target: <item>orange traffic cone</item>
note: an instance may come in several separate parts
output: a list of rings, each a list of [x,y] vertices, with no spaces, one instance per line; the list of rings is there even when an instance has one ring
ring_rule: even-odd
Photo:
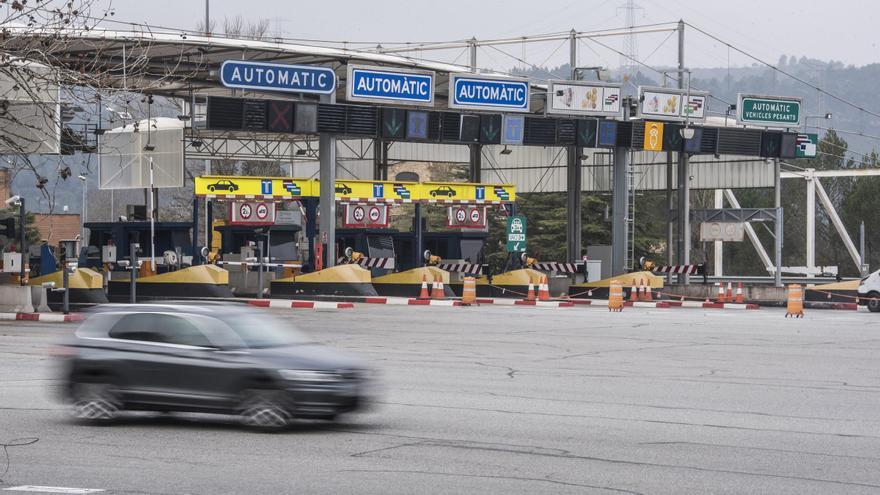
[[[529,301],[534,301],[535,299],[535,294],[534,285],[530,277],[528,288],[527,298],[525,298]]]
[[[723,282],[718,282],[716,284],[718,288],[717,303],[721,304],[725,303],[725,293],[724,286]]]
[[[741,304],[745,303],[744,302],[744,296],[743,291],[742,282],[738,282],[738,283],[736,291],[736,303]]]
[[[727,290],[726,297],[727,302],[734,302],[733,286],[732,282],[728,282],[727,286]]]
[[[546,301],[550,299],[549,287],[548,282],[548,278],[545,274],[541,280],[539,284],[538,299],[542,301]]]
[[[636,285],[636,284],[635,280],[633,280],[633,284],[631,288],[630,301],[634,302],[639,300],[639,291]]]
[[[653,301],[653,297],[652,290],[650,283],[650,279],[645,287],[645,300],[648,301]]]
[[[432,288],[431,299],[444,299],[444,292],[442,286],[442,280],[439,275],[435,275],[434,283]]]
[[[420,293],[418,297],[418,299],[429,299],[430,295],[428,291],[426,275],[423,275],[423,279],[422,280]]]

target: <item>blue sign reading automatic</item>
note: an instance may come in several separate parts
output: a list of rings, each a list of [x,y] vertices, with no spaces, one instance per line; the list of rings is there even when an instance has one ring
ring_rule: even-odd
[[[457,108],[491,108],[512,111],[529,111],[529,83],[525,81],[515,81],[500,79],[490,79],[456,75],[451,78],[450,87],[450,107]]]
[[[348,97],[352,100],[381,100],[398,101],[413,104],[432,104],[434,97],[434,74],[391,71],[351,67],[348,83]]]
[[[336,88],[336,75],[332,69],[323,67],[279,64],[233,60],[227,60],[222,64],[220,74],[221,83],[227,87],[247,89],[307,93],[329,94],[334,92]]]

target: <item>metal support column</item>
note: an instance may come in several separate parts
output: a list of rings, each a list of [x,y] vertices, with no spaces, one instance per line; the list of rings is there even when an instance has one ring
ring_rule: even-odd
[[[582,232],[582,201],[581,197],[582,181],[582,173],[580,157],[581,149],[576,146],[566,147],[567,161],[567,253],[569,262],[579,262],[583,247]],[[576,32],[573,28],[570,32],[570,65],[571,69],[570,80],[578,80],[577,67],[577,43]]]
[[[629,150],[617,147],[614,152],[612,191],[612,260],[611,271],[612,275],[618,275],[626,272],[625,262],[628,249],[627,242],[627,208],[629,191],[627,185],[627,173],[629,165]]]
[[[688,157],[686,153],[680,152],[678,158],[678,181],[677,185],[678,213],[678,225],[677,256],[678,264],[683,265],[690,265],[691,232],[690,225],[689,185]],[[689,284],[689,276],[686,274],[680,274],[678,281],[681,284]]]
[[[724,241],[714,241],[714,247],[713,251],[714,259],[714,277],[723,277],[723,249]],[[723,197],[723,189],[714,189],[714,207],[717,209],[722,209],[724,204]]]
[[[415,239],[414,248],[414,267],[419,267],[423,265],[423,253],[424,249],[423,244],[422,214],[421,209],[421,204],[417,202],[414,205],[414,223],[413,227]]]
[[[305,208],[306,224],[306,234],[308,250],[308,258],[307,258],[309,269],[308,271],[314,271],[315,265],[315,238],[317,235],[317,201],[313,198],[304,198],[302,202]]]
[[[674,183],[673,156],[673,152],[666,152],[666,205],[667,215],[666,219],[667,225],[667,250],[666,263],[668,267],[674,265],[674,212],[675,204],[672,184]],[[671,284],[673,280],[673,275],[671,272],[666,274],[666,283]]]
[[[326,238],[326,244],[323,250],[323,267],[328,268],[334,266],[336,261],[335,242],[336,216],[335,184],[336,180],[336,137],[323,133],[319,136],[320,198],[319,210],[320,214],[320,225],[321,243]],[[326,103],[335,103],[335,94],[321,96],[321,102]]]
[[[209,252],[212,251],[213,245],[213,201],[206,198],[205,202],[206,204],[206,229],[205,233],[206,241],[206,245],[208,248]]]
[[[470,170],[469,172],[470,182],[481,182],[481,169],[482,145],[477,144],[469,145],[470,151],[470,157],[469,162]],[[471,72],[476,73],[477,71],[477,51],[476,38],[474,37],[469,41],[470,62],[469,64]]]
[[[783,211],[781,205],[781,189],[780,160],[777,158],[774,159],[774,205],[777,210],[777,220],[775,224],[775,238],[774,242],[775,260],[775,265],[774,282],[777,287],[783,287],[781,277],[783,238]]]
[[[193,201],[192,228],[192,267],[201,264],[199,257],[198,241],[199,237],[199,200],[197,196],[194,196]]]
[[[814,169],[805,169],[807,175],[806,180],[806,244],[805,248],[807,276],[811,278],[814,276],[812,271],[815,267],[815,216],[816,210],[815,195],[816,189],[815,182]]]
[[[374,153],[373,159],[374,165],[374,169],[373,176],[374,180],[388,180],[388,151],[391,143],[377,139],[373,141]]]
[[[481,182],[482,145],[478,144],[469,144],[470,152],[470,156],[469,165],[470,169],[469,173],[469,177],[470,182],[475,183]]]
[[[20,268],[20,284],[23,286],[29,284],[26,277],[29,266],[29,260],[26,233],[26,229],[27,225],[26,220],[26,202],[24,197],[19,198],[19,235],[20,233],[19,246],[21,255]]]
[[[678,234],[676,254],[677,264],[686,265],[690,263],[690,243],[689,193],[688,156],[684,153],[679,151],[678,156],[677,206],[678,222]],[[685,57],[685,30],[684,20],[679,20],[677,29],[678,35],[678,66],[677,81],[679,89],[684,89]],[[684,284],[689,283],[689,275],[680,273],[678,282]]]

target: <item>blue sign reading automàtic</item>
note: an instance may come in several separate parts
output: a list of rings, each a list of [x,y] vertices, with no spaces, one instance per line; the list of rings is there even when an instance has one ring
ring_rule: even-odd
[[[233,60],[227,60],[221,65],[220,77],[221,83],[227,87],[257,90],[282,91],[287,92],[329,94],[336,90],[336,75],[332,69],[324,67],[279,64]]]
[[[376,67],[367,67],[349,66],[347,86],[347,100],[379,101],[393,103],[432,105],[434,98],[434,73],[404,70],[389,70]]]
[[[529,112],[529,83],[525,81],[505,79],[496,79],[467,75],[453,75],[450,79],[450,93],[449,106],[453,108],[476,109],[495,109],[499,110]]]

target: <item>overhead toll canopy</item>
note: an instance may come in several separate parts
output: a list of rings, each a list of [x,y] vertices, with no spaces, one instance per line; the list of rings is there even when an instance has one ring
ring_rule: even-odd
[[[294,91],[281,88],[281,74],[266,70],[260,70],[261,80],[256,82],[257,71],[249,72],[249,81],[245,81],[245,60],[250,69],[259,69],[266,64],[308,66],[309,74],[304,76],[304,84],[311,84],[311,77],[315,78],[313,91],[296,90],[297,93],[323,93],[320,67],[328,68],[335,72],[338,82],[333,89],[339,101],[347,100],[348,64],[385,69],[384,78],[365,72],[361,73],[363,84],[374,89],[368,96],[388,103],[394,101],[375,92],[375,84],[395,80],[411,71],[428,75],[435,72],[433,83],[435,106],[444,106],[448,98],[449,74],[471,72],[467,66],[416,59],[407,56],[266,40],[241,39],[157,30],[130,31],[66,29],[61,31],[66,41],[54,58],[57,62],[71,69],[82,68],[85,62],[92,72],[106,71],[120,76],[106,79],[107,87],[138,89],[148,88],[152,93],[189,99],[193,90],[202,95],[228,95],[229,91],[220,80],[226,77],[232,82],[234,71],[238,68],[239,88],[273,91]],[[24,45],[36,38],[57,39],[60,30],[43,30],[11,25],[4,45],[14,50],[17,44]],[[480,72],[485,79],[519,81],[502,73]],[[122,75],[122,67],[127,64],[139,69],[126,80]],[[419,97],[421,104],[429,103],[427,97]],[[288,73],[285,77],[291,82],[294,74]],[[423,92],[424,86],[417,86],[415,92]],[[533,96],[533,110],[539,99]],[[393,68],[404,69],[399,75]],[[236,61],[224,67],[226,61]],[[398,92],[403,88],[397,84]]]

